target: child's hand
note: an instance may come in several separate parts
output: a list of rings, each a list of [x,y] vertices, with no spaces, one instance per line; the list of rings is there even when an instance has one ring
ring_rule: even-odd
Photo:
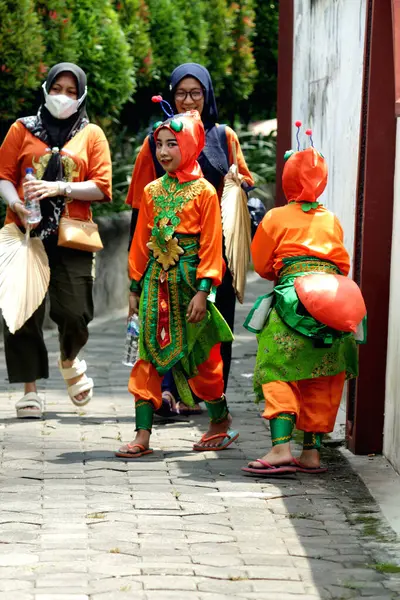
[[[208,292],[198,291],[192,299],[189,304],[186,316],[189,323],[196,323],[201,321],[205,317],[206,313],[206,303]]]
[[[134,292],[130,292],[129,297],[129,306],[128,319],[132,317],[132,315],[136,314],[137,315],[138,314],[139,304],[140,297],[135,293]]]

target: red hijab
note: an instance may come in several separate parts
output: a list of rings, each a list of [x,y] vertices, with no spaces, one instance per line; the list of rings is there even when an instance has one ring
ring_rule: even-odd
[[[202,171],[197,159],[204,147],[205,143],[205,135],[203,123],[197,110],[193,110],[182,114],[177,115],[163,123],[154,131],[154,139],[156,140],[161,129],[168,129],[176,139],[181,153],[181,161],[177,171],[169,173],[172,177],[176,177],[180,183],[192,181],[203,177]],[[182,127],[180,131],[174,130]]]
[[[283,190],[288,201],[305,202],[315,202],[323,192],[327,184],[328,171],[326,161],[313,147],[306,148],[306,150],[295,152],[288,159],[284,167],[282,179]]]

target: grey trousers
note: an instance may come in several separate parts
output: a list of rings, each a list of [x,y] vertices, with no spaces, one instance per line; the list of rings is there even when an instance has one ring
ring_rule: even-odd
[[[89,336],[88,325],[93,318],[93,304],[92,291],[93,287],[92,268],[93,257],[92,253],[67,248],[57,247],[57,236],[52,236],[43,242],[49,259],[50,271],[50,281],[48,293],[50,302],[50,317],[58,325],[61,360],[73,360],[87,341]],[[10,383],[23,383],[32,382],[49,376],[48,357],[42,331],[45,312],[45,300],[22,328],[12,335],[4,322],[4,338],[7,369]]]

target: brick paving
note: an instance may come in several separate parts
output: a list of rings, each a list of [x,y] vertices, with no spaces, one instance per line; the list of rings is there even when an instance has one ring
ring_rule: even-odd
[[[193,453],[190,448],[207,426],[206,416],[164,422],[158,418],[152,439],[155,455],[129,463],[114,458],[113,451],[123,442],[133,438],[133,403],[127,389],[128,369],[121,364],[124,340],[124,319],[120,316],[94,321],[85,356],[96,384],[95,397],[89,406],[79,410],[70,403],[56,367],[58,341],[54,332],[47,339],[52,367],[51,377],[42,389],[46,402],[46,417],[41,421],[16,420],[14,406],[21,390],[6,383],[4,359],[0,367],[0,600],[227,600],[235,597],[245,600],[400,599],[399,575],[380,572],[380,568],[393,571],[399,556],[398,543],[362,483],[336,450],[326,449],[323,457],[332,465],[329,474],[317,477],[296,474],[280,480],[247,478],[239,468],[266,451],[270,444],[269,434],[253,401],[251,376],[254,363],[255,338],[239,326],[253,301],[264,288],[257,280],[249,286],[246,305],[238,308],[233,370],[228,399],[241,439],[225,453]]]

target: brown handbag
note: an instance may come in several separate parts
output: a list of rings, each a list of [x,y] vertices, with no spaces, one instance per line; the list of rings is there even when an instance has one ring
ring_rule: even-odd
[[[58,235],[58,246],[60,246],[90,252],[96,252],[104,248],[99,234],[97,225],[90,217],[90,220],[85,220],[69,217],[68,205],[66,203],[65,211],[65,215],[60,219]]]

